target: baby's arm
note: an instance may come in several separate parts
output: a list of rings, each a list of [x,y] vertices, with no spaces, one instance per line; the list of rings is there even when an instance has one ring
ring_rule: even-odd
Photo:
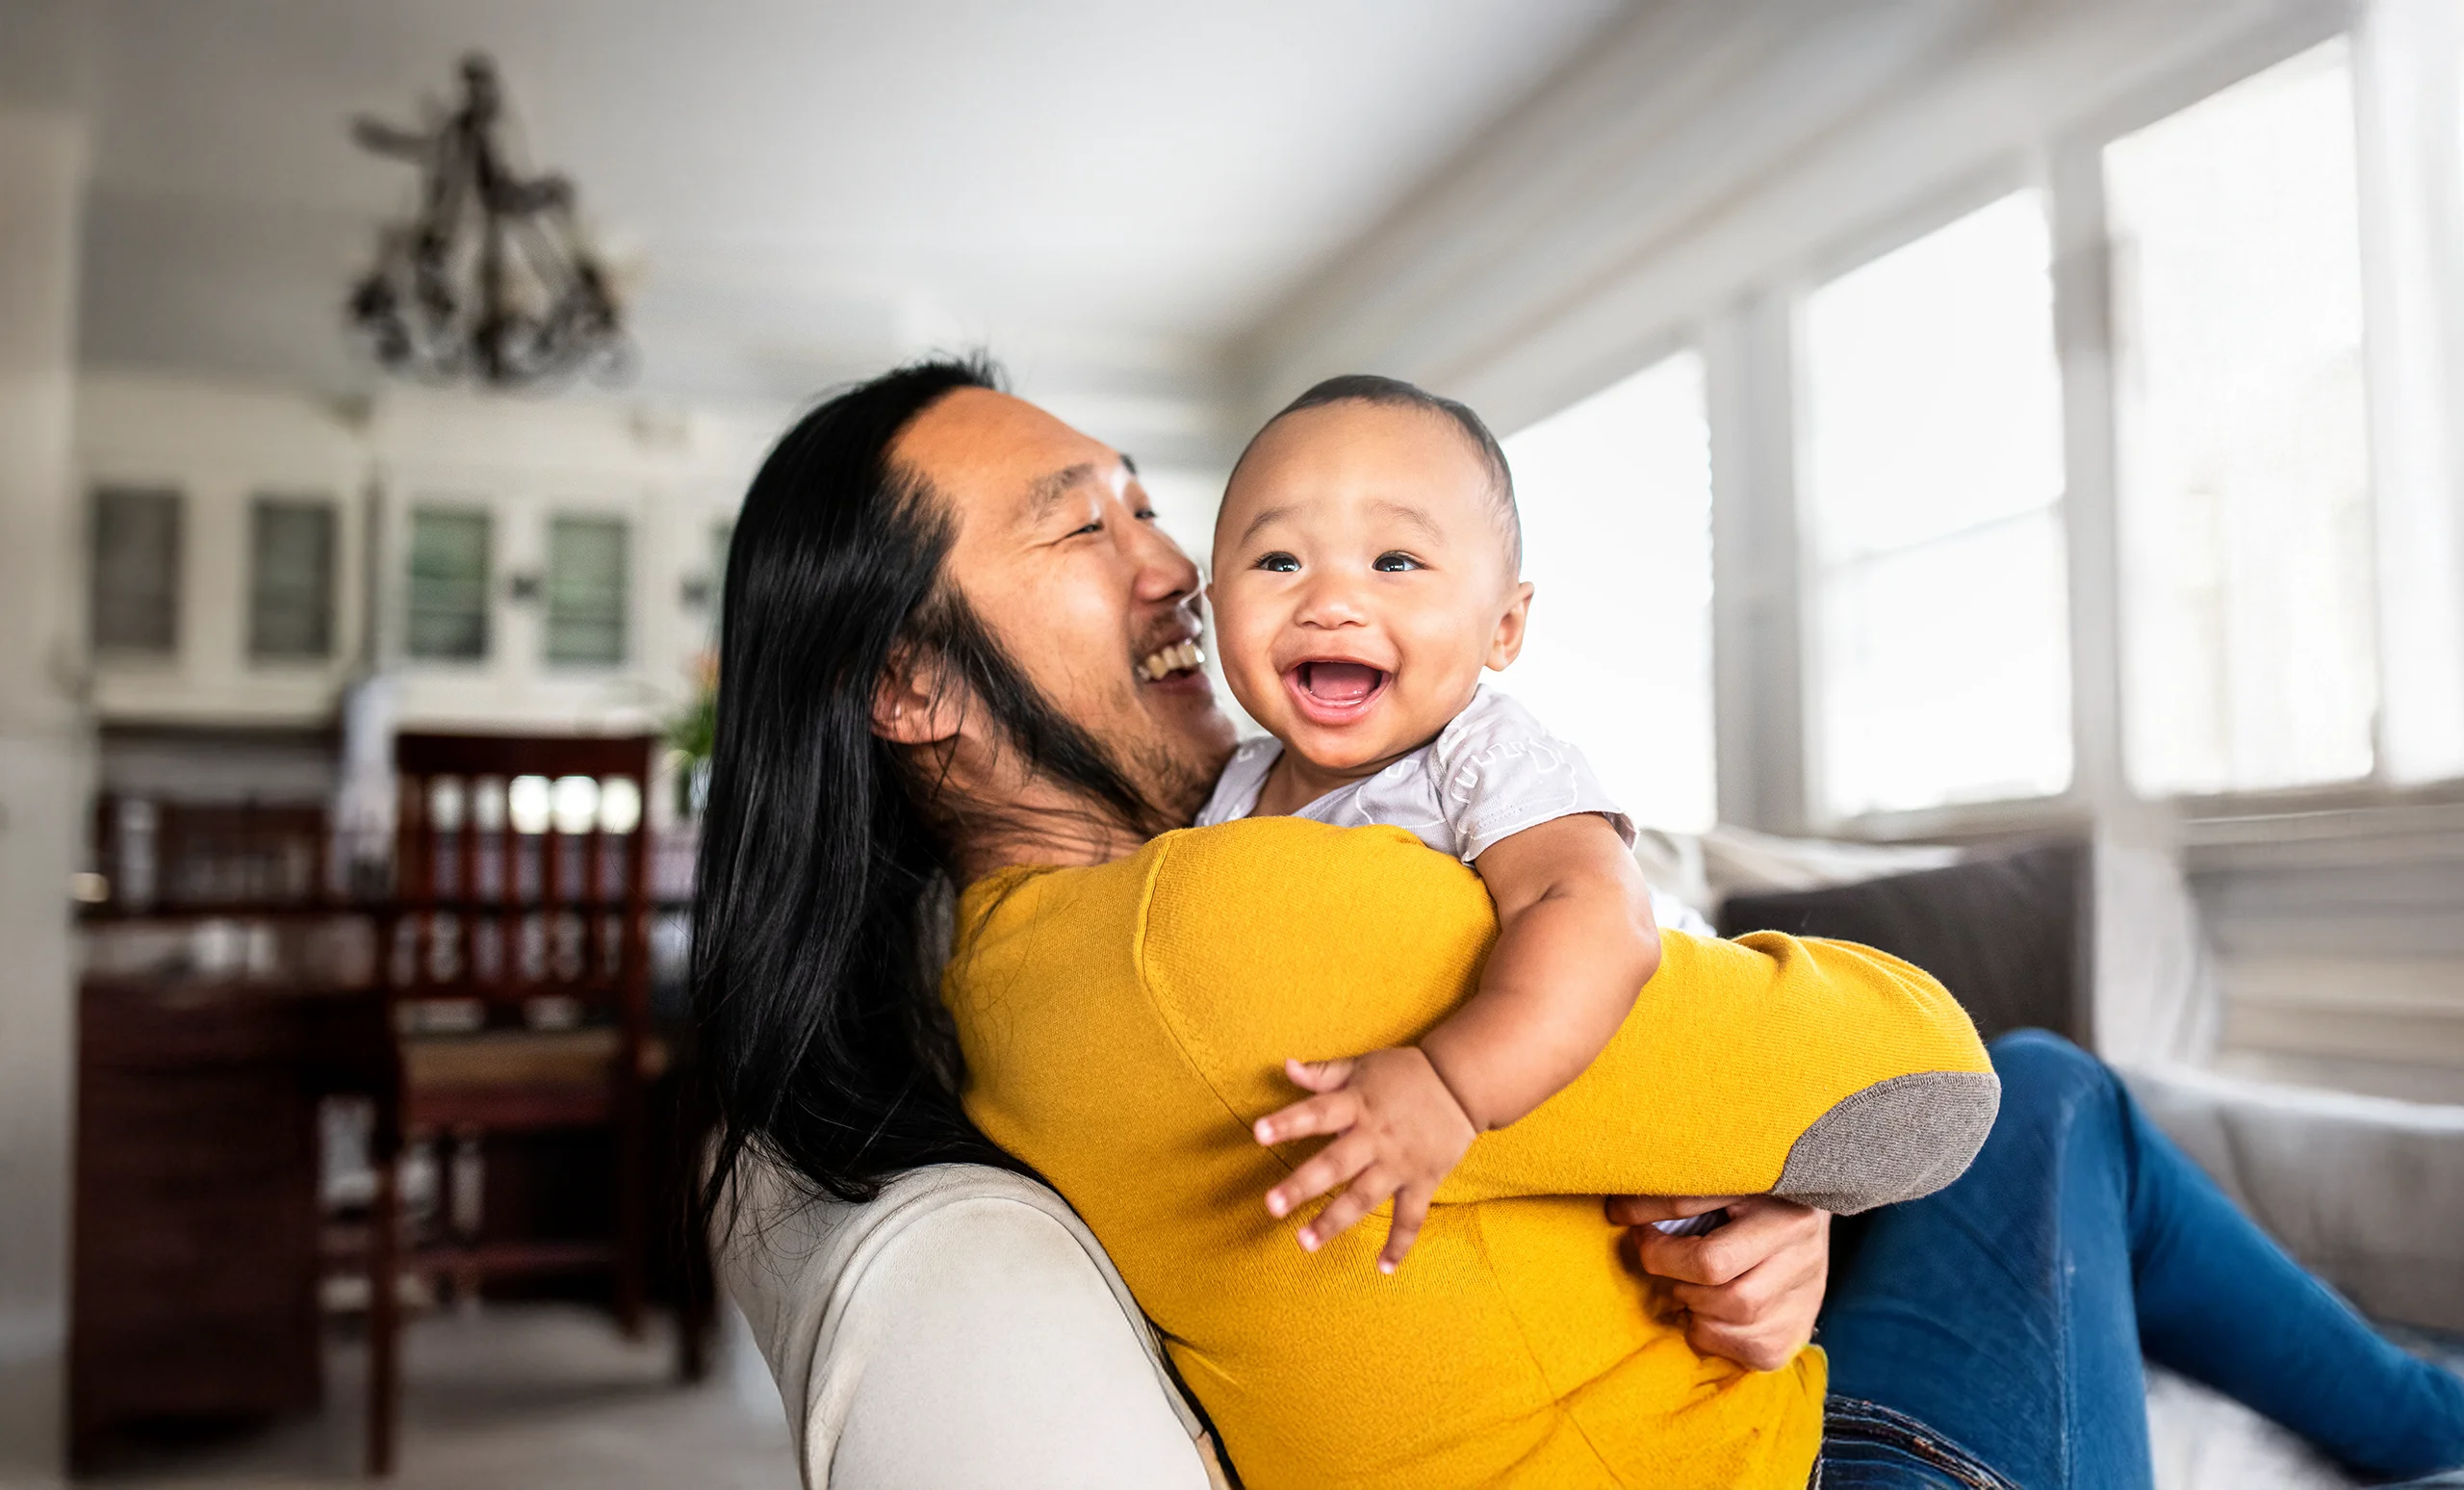
[[[1648,886],[1621,837],[1604,818],[1588,813],[1551,820],[1498,840],[1475,863],[1498,908],[1499,935],[1475,996],[1420,1041],[1422,1050],[1478,1132],[1511,1124],[1574,1080],[1608,1043],[1659,964],[1660,945]]]
[[[1498,910],[1499,934],[1476,994],[1413,1047],[1374,1051],[1354,1060],[1288,1066],[1294,1082],[1319,1094],[1259,1120],[1256,1137],[1266,1144],[1320,1133],[1341,1137],[1267,1196],[1275,1216],[1348,1181],[1351,1186],[1300,1230],[1299,1242],[1311,1251],[1392,1196],[1397,1209],[1379,1266],[1390,1272],[1411,1246],[1435,1189],[1478,1133],[1506,1126],[1573,1081],[1609,1042],[1659,963],[1659,942],[1648,888],[1617,832],[1603,816],[1585,813],[1552,820],[1500,839],[1476,863]]]

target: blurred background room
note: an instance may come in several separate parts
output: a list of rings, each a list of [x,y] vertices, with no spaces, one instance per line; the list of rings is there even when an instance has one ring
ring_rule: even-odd
[[[731,514],[768,440],[820,391],[932,350],[989,350],[1022,394],[1133,455],[1168,532],[1202,557],[1221,482],[1249,429],[1322,375],[1378,371],[1469,401],[1506,438],[1538,589],[1528,651],[1504,684],[1586,750],[1646,833],[1646,869],[1720,921],[1871,939],[1939,971],[1988,1029],[2048,1024],[2122,1065],[2161,1120],[2302,1260],[2426,1351],[2464,1340],[2464,4],[2456,0],[0,0],[0,1483],[551,1485],[783,1487],[796,1481],[776,1389],[678,1218],[691,1136],[681,964]],[[2167,1490],[2345,1482],[2246,1413],[2160,1374],[2149,1396]]]

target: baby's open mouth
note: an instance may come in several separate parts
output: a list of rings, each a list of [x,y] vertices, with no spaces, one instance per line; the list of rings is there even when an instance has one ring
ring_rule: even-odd
[[[1351,660],[1313,659],[1298,663],[1284,674],[1287,687],[1304,715],[1323,725],[1344,723],[1360,716],[1384,690],[1392,675],[1385,670]]]

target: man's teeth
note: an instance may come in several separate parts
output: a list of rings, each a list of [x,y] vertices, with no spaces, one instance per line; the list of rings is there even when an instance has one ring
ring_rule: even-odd
[[[1156,651],[1138,664],[1137,671],[1142,680],[1150,681],[1158,681],[1173,672],[1195,669],[1204,663],[1204,654],[1194,641],[1185,641]]]

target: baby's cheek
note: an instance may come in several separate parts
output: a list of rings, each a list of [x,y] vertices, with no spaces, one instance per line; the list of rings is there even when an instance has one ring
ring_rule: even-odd
[[[1216,592],[1212,617],[1214,639],[1218,655],[1228,679],[1244,675],[1253,676],[1268,669],[1267,653],[1272,634],[1271,625],[1263,625],[1258,606],[1244,603],[1237,589],[1219,585]]]
[[[1275,692],[1275,677],[1262,646],[1247,644],[1234,632],[1219,625],[1216,636],[1218,655],[1224,678],[1245,709],[1264,723],[1265,716],[1262,712]]]

